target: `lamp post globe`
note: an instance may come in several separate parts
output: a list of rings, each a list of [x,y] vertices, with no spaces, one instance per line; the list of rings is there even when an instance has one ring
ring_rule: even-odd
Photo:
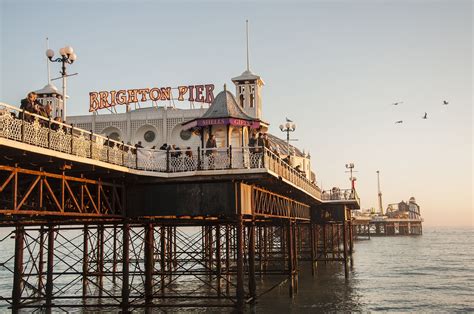
[[[47,49],[46,52],[46,56],[51,60],[54,56],[54,50],[50,49]]]
[[[287,152],[289,156],[290,154],[290,143],[289,145],[290,139],[290,135],[289,137],[290,132],[291,132],[295,131],[296,127],[296,124],[288,121],[287,119],[287,121],[285,124],[281,124],[279,127],[282,132],[286,132],[287,136]]]

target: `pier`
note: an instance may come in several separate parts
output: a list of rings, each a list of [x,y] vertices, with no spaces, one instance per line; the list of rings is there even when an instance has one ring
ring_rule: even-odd
[[[375,218],[369,218],[365,219],[356,216],[353,220],[354,235],[359,238],[369,238],[372,236],[391,236],[422,235],[422,219],[409,219]]]
[[[0,268],[10,274],[11,296],[2,296],[0,303],[17,312],[21,309],[62,310],[80,307],[93,310],[119,310],[127,312],[137,309],[168,308],[231,308],[241,311],[266,291],[257,291],[256,279],[268,276],[282,278],[279,286],[287,284],[289,298],[297,294],[299,263],[311,263],[314,276],[318,262],[343,262],[347,277],[352,260],[354,229],[351,212],[361,206],[355,189],[324,191],[272,151],[263,146],[260,153],[245,145],[209,149],[202,146],[178,157],[169,150],[157,151],[137,148],[98,134],[23,111],[0,102],[0,226],[12,231],[0,240],[1,248],[11,248],[10,257],[0,262]]]

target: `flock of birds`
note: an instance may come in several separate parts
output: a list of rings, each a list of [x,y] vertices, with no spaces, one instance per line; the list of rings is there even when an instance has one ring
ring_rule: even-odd
[[[403,102],[401,101],[393,103],[392,104],[392,105],[397,106],[401,104],[403,104]],[[428,119],[428,115],[426,111],[422,117],[422,119]],[[442,104],[446,106],[450,103],[449,102],[445,100],[444,99]],[[403,123],[403,120],[399,120],[394,122],[396,123],[394,124],[399,124]]]

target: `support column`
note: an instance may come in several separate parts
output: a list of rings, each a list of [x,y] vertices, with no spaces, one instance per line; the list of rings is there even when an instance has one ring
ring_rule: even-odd
[[[130,236],[129,231],[130,233],[130,228],[128,223],[124,223],[122,228],[123,244],[123,248],[122,259],[123,257],[122,266],[122,301],[121,305],[122,309],[122,313],[129,313],[129,297],[130,293],[129,282],[129,254]]]
[[[48,231],[48,236],[47,259],[47,270],[46,293],[46,308],[49,313],[53,304],[52,302],[53,294],[53,274],[54,268],[53,270],[54,264],[54,239],[55,235],[54,226],[49,226]]]
[[[250,297],[252,298],[252,302],[255,302],[256,294],[256,289],[255,266],[255,222],[253,219],[249,227],[249,243],[248,248],[249,252],[248,254],[249,276],[249,289]]]
[[[226,255],[225,259],[226,277],[226,295],[229,295],[230,291],[230,258],[231,242],[230,227],[227,223],[225,227],[226,236],[225,234],[226,240]]]
[[[154,227],[152,223],[145,225],[145,237],[144,242],[145,240],[144,246],[145,246],[144,250],[145,266],[145,306],[148,307],[152,305],[153,301],[153,282],[154,256]]]
[[[99,291],[99,297],[102,297],[103,293],[103,279],[104,257],[104,226],[102,225],[98,225],[97,230],[97,284]]]
[[[44,286],[43,278],[44,274],[43,273],[44,269],[43,265],[44,263],[44,259],[45,233],[44,226],[40,226],[40,241],[39,248],[38,269],[38,288],[37,286],[38,291],[38,295],[39,297],[42,293]]]
[[[24,235],[25,231],[23,226],[17,226],[15,232],[15,249],[14,272],[12,296],[12,311],[17,314],[20,307],[21,301],[22,284],[23,270],[23,262],[24,240]]]
[[[237,292],[236,290],[237,298],[237,311],[242,312],[244,308],[244,278],[243,255],[243,219],[242,215],[238,215],[236,225],[236,238],[237,246],[236,250],[237,258]]]
[[[216,226],[216,247],[215,254],[216,263],[217,283],[217,292],[219,299],[221,296],[221,251],[220,230],[220,226],[218,223]]]
[[[88,280],[89,258],[89,252],[88,248],[89,242],[88,225],[84,225],[83,232],[83,257],[82,278],[82,295],[83,299],[85,299],[87,295]]]
[[[294,255],[293,257],[294,251],[294,247],[293,249],[294,242],[293,235],[294,237],[293,231],[294,225],[293,227],[293,223],[290,219],[288,222],[287,234],[288,246],[287,244],[288,250],[288,263],[289,285],[289,295],[292,299],[294,296]]]
[[[161,293],[164,294],[165,286],[165,269],[166,265],[165,261],[166,251],[166,227],[162,226],[160,228],[160,277]]]
[[[349,276],[348,259],[348,244],[347,233],[348,233],[346,229],[347,227],[347,223],[345,218],[343,221],[343,250],[344,264],[345,276],[346,280]]]

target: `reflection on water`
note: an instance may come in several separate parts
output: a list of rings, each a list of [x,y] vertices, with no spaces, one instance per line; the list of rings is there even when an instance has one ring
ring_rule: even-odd
[[[314,278],[311,274],[311,266],[307,263],[300,265],[298,293],[292,300],[288,297],[289,294],[287,285],[282,286],[261,297],[255,307],[256,312],[273,312],[278,311],[282,313],[294,313],[322,311],[326,312],[331,311],[359,311],[364,309],[360,301],[361,296],[360,292],[354,289],[356,279],[346,280],[344,277],[344,269],[342,264],[336,263],[324,263],[319,263]],[[269,285],[267,283],[262,286]]]
[[[311,277],[310,266],[303,267],[300,273],[299,286],[299,293],[293,300],[289,300],[286,286],[263,297],[255,307],[258,312],[269,312],[282,311],[290,313],[332,311],[378,311],[415,312],[426,311],[433,312],[474,311],[474,232],[472,228],[425,228],[423,236],[405,237],[385,237],[373,238],[369,241],[356,241],[353,268],[348,281],[344,279],[343,265],[319,263],[315,278]]]

